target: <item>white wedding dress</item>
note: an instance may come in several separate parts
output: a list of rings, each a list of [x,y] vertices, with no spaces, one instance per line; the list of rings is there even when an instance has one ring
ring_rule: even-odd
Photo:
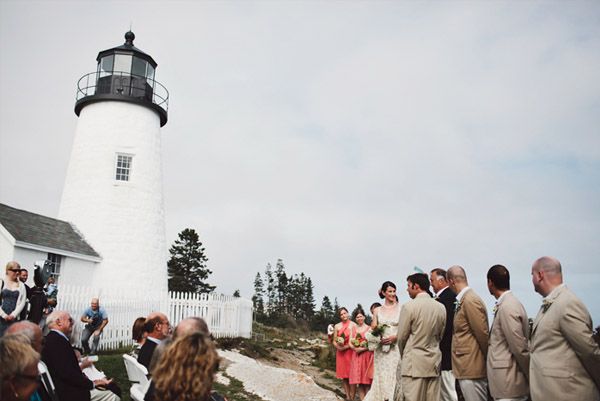
[[[371,387],[364,400],[365,401],[399,401],[394,399],[394,394],[396,386],[396,379],[400,361],[400,354],[397,342],[390,347],[389,352],[383,352],[380,345],[374,352],[374,377]],[[384,332],[383,337],[396,336],[398,332],[398,327],[401,307],[399,303],[392,307],[382,306],[377,313],[378,325],[387,324]],[[395,393],[400,393],[397,389]]]

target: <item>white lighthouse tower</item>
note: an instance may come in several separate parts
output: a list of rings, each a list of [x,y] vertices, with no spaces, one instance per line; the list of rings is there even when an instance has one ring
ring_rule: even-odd
[[[160,128],[167,123],[168,90],[154,79],[157,64],[153,58],[133,45],[135,34],[127,31],[125,44],[100,52],[97,57],[97,70],[79,79],[75,112],[79,117],[60,207],[59,218],[74,223],[86,239],[103,258],[88,281],[80,284],[99,288],[116,287],[144,291],[167,291],[167,258],[162,183],[161,148]]]

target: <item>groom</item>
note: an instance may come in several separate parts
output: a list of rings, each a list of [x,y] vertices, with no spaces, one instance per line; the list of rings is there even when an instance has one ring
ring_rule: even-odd
[[[401,375],[401,391],[405,401],[432,400],[438,400],[440,396],[440,368],[442,355],[439,344],[443,335],[446,321],[446,312],[444,306],[432,298],[429,292],[429,279],[427,275],[422,273],[415,273],[407,277],[407,292],[412,300],[405,304],[401,310],[398,334],[398,342],[401,355],[400,371]]]

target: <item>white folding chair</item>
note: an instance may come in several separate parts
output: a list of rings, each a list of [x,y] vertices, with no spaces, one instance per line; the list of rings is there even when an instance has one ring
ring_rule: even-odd
[[[130,395],[133,400],[138,401],[143,401],[146,392],[149,386],[149,381],[147,377],[148,372],[146,367],[137,362],[135,358],[128,354],[124,354],[123,357],[129,381],[132,383],[130,390]]]
[[[50,374],[47,367],[44,362],[40,361],[38,364],[38,370],[40,378],[46,392],[52,401],[58,401],[58,398],[56,394],[55,387]]]

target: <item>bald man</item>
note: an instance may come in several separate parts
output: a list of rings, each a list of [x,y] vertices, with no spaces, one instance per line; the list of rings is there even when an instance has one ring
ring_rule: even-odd
[[[26,336],[32,346],[36,351],[36,352],[41,353],[42,349],[42,343],[43,337],[41,328],[37,324],[27,321],[20,321],[13,324],[6,330],[5,335],[9,335],[20,334]]]
[[[544,256],[534,262],[531,271],[534,290],[544,297],[542,305],[533,323],[530,345],[530,387],[532,401],[550,401],[577,400],[600,401],[600,349],[592,337],[592,321],[588,310],[578,297],[563,284],[562,269],[560,262],[556,258]]]
[[[90,306],[83,313],[80,321],[86,324],[81,335],[81,342],[85,354],[96,354],[99,345],[100,337],[104,328],[108,323],[108,315],[104,308],[100,307],[99,300],[98,298],[92,298]],[[91,336],[92,338],[92,346],[90,349],[89,342]]]
[[[152,312],[147,318],[145,324],[145,330],[148,334],[145,343],[141,348],[138,355],[138,362],[143,365],[148,369],[150,368],[150,363],[152,359],[152,356],[156,348],[171,332],[171,327],[168,319],[166,315],[160,312]]]
[[[455,377],[458,381],[461,390],[466,401],[487,401],[487,382],[486,363],[489,335],[487,311],[483,300],[469,287],[465,270],[460,266],[453,266],[448,269],[447,276],[450,289],[457,294],[453,325],[452,348],[452,369]]]

